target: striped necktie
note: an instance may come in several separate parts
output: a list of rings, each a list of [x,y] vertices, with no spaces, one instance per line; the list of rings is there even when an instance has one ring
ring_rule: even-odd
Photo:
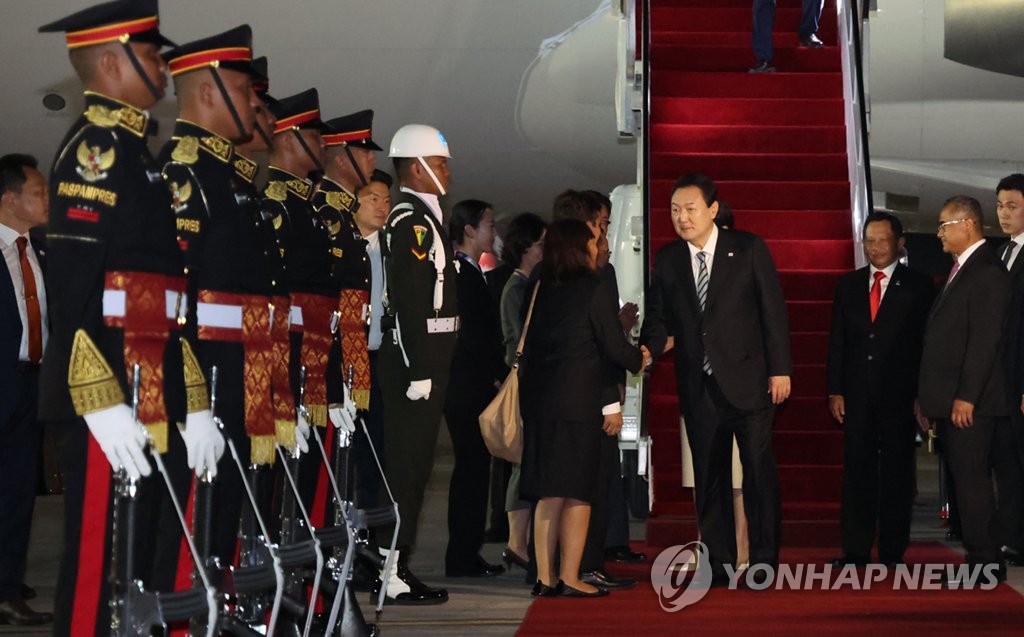
[[[709,278],[709,272],[706,260],[708,254],[703,251],[699,251],[696,256],[699,262],[698,272],[696,286],[698,302],[702,315],[706,305]],[[705,352],[702,368],[705,374],[711,375],[712,370],[707,356]]]

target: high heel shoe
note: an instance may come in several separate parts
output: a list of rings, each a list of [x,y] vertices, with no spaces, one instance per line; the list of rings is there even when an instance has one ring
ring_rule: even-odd
[[[551,587],[544,584],[539,580],[537,580],[530,594],[535,597],[557,597],[562,593],[563,583],[560,581],[555,587]]]
[[[514,565],[519,567],[527,571],[529,566],[528,560],[520,556],[512,550],[506,547],[501,556],[503,561],[510,568]]]
[[[565,584],[561,579],[556,588],[560,590],[559,595],[564,597],[587,598],[592,598],[608,596],[609,592],[607,589],[598,587],[596,591],[592,592],[586,592]]]

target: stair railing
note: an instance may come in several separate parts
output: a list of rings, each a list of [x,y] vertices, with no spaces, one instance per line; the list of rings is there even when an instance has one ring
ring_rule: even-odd
[[[867,74],[868,60],[865,44],[868,32],[868,19],[871,0],[837,0],[838,29],[844,82],[844,99],[851,209],[851,228],[854,246],[854,259],[857,267],[865,266],[866,260],[863,251],[861,230],[866,217],[873,209],[873,196],[870,171],[869,138],[870,128],[870,108],[868,102]]]

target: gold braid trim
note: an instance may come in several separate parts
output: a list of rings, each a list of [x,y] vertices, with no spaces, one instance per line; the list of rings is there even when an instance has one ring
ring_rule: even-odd
[[[75,332],[68,371],[68,384],[72,401],[76,414],[80,416],[102,410],[126,402],[124,393],[111,368],[95,344],[84,330],[80,329]]]
[[[296,424],[294,421],[280,420],[275,420],[275,439],[278,444],[288,449],[294,449],[296,442]]]
[[[199,363],[187,339],[181,338],[180,341],[182,346],[184,369],[183,368],[187,403],[187,413],[193,413],[211,408],[206,384],[206,380]]]
[[[328,406],[325,404],[305,404],[308,414],[309,422],[314,425],[323,428],[327,427],[328,411]]]
[[[250,436],[251,449],[250,460],[253,465],[273,465],[275,458],[275,436]]]
[[[145,426],[150,437],[154,449],[157,453],[164,454],[168,451],[168,422],[160,422],[158,423],[146,424]]]

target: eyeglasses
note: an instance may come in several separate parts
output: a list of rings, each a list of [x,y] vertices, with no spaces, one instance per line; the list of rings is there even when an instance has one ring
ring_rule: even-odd
[[[943,233],[948,226],[959,224],[972,219],[968,218],[960,218],[962,219],[957,219],[939,223],[937,227],[937,233]]]

